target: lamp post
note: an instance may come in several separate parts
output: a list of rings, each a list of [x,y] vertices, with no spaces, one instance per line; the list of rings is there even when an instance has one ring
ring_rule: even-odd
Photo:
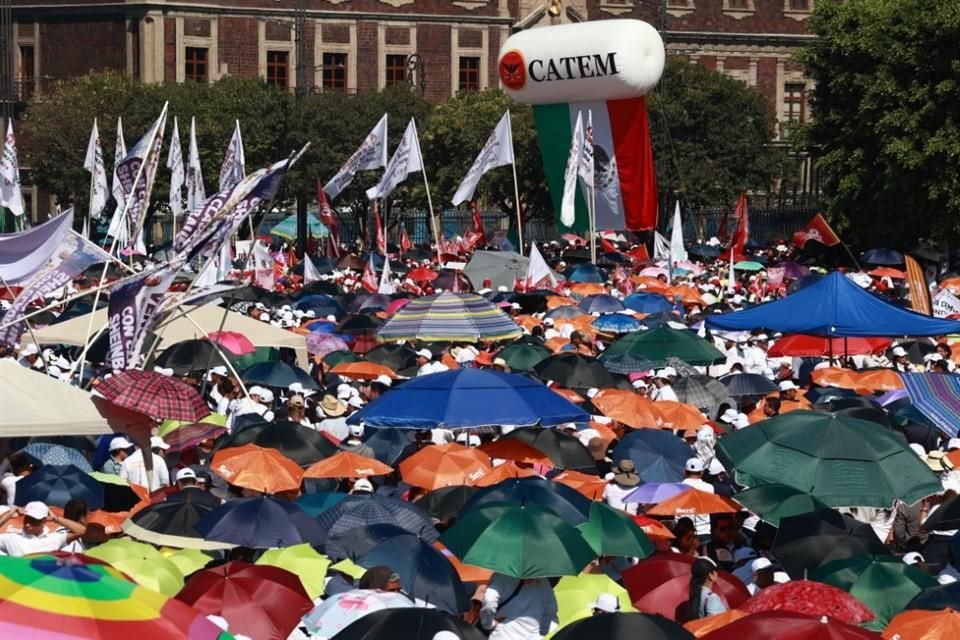
[[[309,90],[307,74],[308,68],[306,59],[307,55],[306,36],[306,0],[296,0],[294,12],[294,27],[296,62],[295,72],[296,84],[295,96],[298,102],[302,102]],[[296,200],[297,226],[297,254],[302,260],[307,258],[307,238],[308,234],[307,217],[307,199],[299,194]],[[299,112],[302,118],[302,104]]]

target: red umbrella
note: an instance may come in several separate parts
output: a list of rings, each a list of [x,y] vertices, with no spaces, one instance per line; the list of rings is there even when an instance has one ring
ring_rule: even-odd
[[[196,389],[177,379],[151,371],[128,370],[113,375],[96,386],[95,390],[112,403],[117,406],[156,418],[181,420],[195,422],[210,414],[209,408]]]
[[[385,310],[385,314],[388,316],[391,316],[408,304],[412,300],[409,298],[399,298],[394,300],[388,306]]]
[[[823,337],[797,334],[784,337],[776,341],[770,348],[767,354],[771,357],[817,357],[827,355],[831,353],[838,355],[871,355],[884,352],[891,344],[890,340],[882,338],[836,338],[830,339]]]
[[[176,599],[188,604],[208,615],[217,615],[227,619],[230,629],[235,629],[253,638],[283,640],[295,629],[302,616],[311,610],[312,602],[305,592],[300,580],[295,574],[277,567],[265,565],[254,565],[240,561],[233,561],[213,568],[201,570],[188,580]]]
[[[693,557],[675,553],[657,553],[624,572],[622,576],[623,585],[627,590],[635,607],[641,612],[659,614],[673,621],[682,621],[686,619],[686,608],[689,595],[689,584]],[[738,607],[750,598],[750,594],[740,580],[726,572],[718,571],[719,578],[713,589],[729,609]]]
[[[703,636],[701,640],[877,640],[882,637],[876,633],[862,628],[837,621],[825,616],[819,618],[788,612],[779,611],[754,614],[741,618]]]
[[[239,332],[229,331],[217,331],[209,334],[210,340],[216,342],[234,354],[240,356],[254,353],[256,349],[252,342],[245,336]]]
[[[422,283],[431,282],[437,278],[438,274],[434,271],[426,267],[421,266],[409,271],[405,276],[418,283]]]
[[[838,588],[821,583],[807,580],[795,580],[786,583],[773,585],[763,590],[738,608],[748,613],[772,612],[792,612],[808,616],[827,616],[848,624],[860,624],[874,619],[874,613],[855,597]]]

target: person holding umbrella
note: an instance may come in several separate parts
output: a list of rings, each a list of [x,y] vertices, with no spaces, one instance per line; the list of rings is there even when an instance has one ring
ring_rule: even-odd
[[[718,595],[710,589],[718,581],[718,573],[717,566],[709,559],[701,558],[694,561],[691,566],[691,573],[688,606],[688,620],[695,620],[726,612],[728,610]]]
[[[484,593],[480,614],[481,626],[490,632],[489,636],[490,640],[539,640],[551,632],[558,622],[558,607],[556,597],[549,581],[545,578],[519,579],[502,574],[494,573]]]
[[[13,516],[24,515],[23,531],[0,534],[0,552],[10,556],[19,557],[32,554],[57,551],[86,533],[86,527],[82,524],[66,518],[53,515],[45,503],[33,500],[22,507],[14,507],[0,515],[0,527],[4,526]],[[48,532],[45,527],[47,519],[68,531]]]

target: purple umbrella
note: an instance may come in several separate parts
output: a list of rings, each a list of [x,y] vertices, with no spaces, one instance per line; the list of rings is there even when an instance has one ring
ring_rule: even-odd
[[[655,504],[691,489],[691,486],[683,483],[661,483],[653,482],[644,484],[640,486],[624,498],[624,502],[630,503],[651,504]]]
[[[889,391],[880,396],[877,400],[880,406],[884,407],[900,399],[908,397],[908,392],[904,389],[899,389],[895,390]]]
[[[797,279],[807,275],[810,273],[809,268],[796,262],[783,262],[774,266],[784,269],[784,277],[791,279]]]
[[[307,352],[322,357],[334,351],[344,350],[349,351],[349,346],[343,339],[333,334],[315,332],[307,334],[306,339]]]
[[[581,300],[578,306],[583,311],[589,313],[610,313],[624,310],[624,306],[622,302],[613,296],[606,294],[590,295]]]

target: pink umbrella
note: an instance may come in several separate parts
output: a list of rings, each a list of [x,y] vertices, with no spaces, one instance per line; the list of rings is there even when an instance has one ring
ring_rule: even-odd
[[[411,301],[409,298],[399,298],[390,303],[388,307],[384,310],[387,316],[391,316],[393,315]]]
[[[687,271],[693,274],[694,276],[698,276],[703,273],[703,268],[700,266],[690,261],[679,261],[675,264],[677,268]]]
[[[219,344],[234,354],[240,356],[254,353],[256,349],[250,340],[245,336],[237,332],[231,331],[218,331],[209,334],[210,340]]]
[[[644,276],[652,277],[656,278],[662,275],[662,276],[666,277],[669,275],[666,269],[656,266],[650,266],[641,270],[639,275]]]
[[[332,334],[314,332],[306,335],[306,343],[307,351],[314,355],[322,357],[334,351],[343,350],[349,350],[348,344],[341,338]]]

